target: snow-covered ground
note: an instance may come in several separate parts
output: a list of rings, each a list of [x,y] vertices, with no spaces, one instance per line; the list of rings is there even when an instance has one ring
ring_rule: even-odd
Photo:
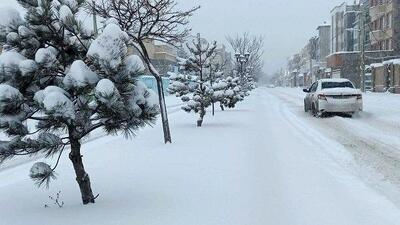
[[[368,93],[363,95],[364,105],[364,112],[351,118],[346,118],[338,116],[319,119],[315,119],[309,114],[305,114],[303,110],[303,100],[304,94],[301,89],[293,88],[277,88],[269,91],[270,94],[277,98],[303,121],[309,125],[314,127],[317,131],[344,146],[354,159],[355,172],[367,183],[385,195],[399,207],[400,205],[400,107],[400,95],[376,93]]]
[[[132,225],[238,225],[249,224],[253,225],[344,224],[348,225],[397,224],[400,219],[396,190],[399,138],[395,132],[398,127],[400,96],[370,94],[365,97],[365,111],[354,118],[335,117],[318,119],[302,112],[302,94],[300,89],[275,89],[259,88],[236,109],[217,113],[214,118],[207,114],[203,128],[195,128],[196,116],[179,111],[178,102],[170,103],[170,120],[174,143],[169,145],[163,145],[160,125],[142,130],[134,140],[126,140],[119,136],[98,138],[83,145],[85,166],[91,176],[93,191],[100,194],[96,204],[82,207],[71,164],[65,155],[58,170],[59,178],[51,184],[50,189],[36,189],[27,174],[32,162],[4,169],[0,173],[0,225],[40,225],[44,224],[71,225]],[[60,190],[64,208],[44,208],[44,204],[51,204],[47,196],[56,194]]]

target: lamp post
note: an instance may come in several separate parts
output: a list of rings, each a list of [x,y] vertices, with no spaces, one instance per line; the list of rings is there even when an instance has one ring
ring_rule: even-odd
[[[249,61],[250,55],[250,53],[249,52],[245,52],[244,54],[239,53],[241,52],[236,52],[235,55],[236,59],[238,63],[239,69],[239,74],[242,81],[243,81],[244,75],[244,68],[245,64]]]

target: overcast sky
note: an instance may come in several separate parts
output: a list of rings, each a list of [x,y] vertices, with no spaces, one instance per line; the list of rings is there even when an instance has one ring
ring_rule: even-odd
[[[297,52],[305,45],[308,39],[316,34],[316,27],[326,21],[330,24],[330,10],[335,6],[346,0],[177,0],[180,8],[189,8],[196,5],[200,5],[201,9],[197,11],[192,19],[190,25],[193,29],[194,33],[201,32],[203,37],[223,43],[225,42],[226,35],[232,35],[237,33],[248,32],[265,36],[265,53],[264,57],[265,65],[265,71],[269,73],[275,72],[285,64],[288,57]],[[16,0],[0,0],[0,6],[16,6]],[[348,0],[348,2],[353,2],[353,0]]]
[[[316,35],[316,27],[326,21],[330,24],[330,9],[346,0],[178,0],[182,7],[189,7],[196,4],[202,7],[191,20],[191,26],[194,32],[201,32],[206,38],[215,39],[220,42],[224,41],[226,34],[233,34],[247,31],[256,34],[262,34],[265,38],[265,53],[264,57],[265,65],[265,71],[269,73],[274,72],[285,65],[287,58],[301,49],[306,43],[310,37]],[[354,2],[354,0],[348,0],[348,2]]]

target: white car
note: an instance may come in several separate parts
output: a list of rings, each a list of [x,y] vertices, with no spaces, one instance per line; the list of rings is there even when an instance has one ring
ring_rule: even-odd
[[[363,103],[362,94],[360,90],[355,88],[352,82],[347,79],[322,79],[313,83],[311,87],[303,90],[307,94],[304,100],[304,108],[305,112],[311,111],[314,116],[321,116],[327,113],[344,113],[353,114],[363,110]]]

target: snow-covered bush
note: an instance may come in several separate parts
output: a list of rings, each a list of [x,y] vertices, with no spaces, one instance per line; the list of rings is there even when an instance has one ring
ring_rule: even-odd
[[[84,1],[70,0],[18,0],[27,12],[25,19],[18,27],[0,30],[1,34],[7,38],[6,48],[0,56],[0,129],[11,137],[0,144],[0,162],[21,155],[43,154],[47,157],[57,155],[57,162],[52,166],[45,163],[36,163],[31,170],[30,177],[40,185],[46,184],[55,177],[55,170],[63,152],[70,146],[69,157],[73,164],[84,204],[94,203],[95,198],[92,191],[89,176],[83,165],[81,151],[81,140],[89,135],[94,130],[103,128],[108,135],[121,132],[130,137],[140,128],[154,121],[159,112],[156,95],[135,79],[144,68],[140,58],[127,53],[127,36],[116,24],[109,24],[100,35],[96,38],[83,28],[82,23],[78,18],[77,13],[83,7]]]
[[[242,101],[244,97],[242,93],[240,82],[240,79],[236,77],[237,78],[233,78],[229,76],[224,79],[224,80],[227,86],[226,85],[224,100],[223,98],[222,104],[226,107],[230,108],[234,108],[238,102]]]

